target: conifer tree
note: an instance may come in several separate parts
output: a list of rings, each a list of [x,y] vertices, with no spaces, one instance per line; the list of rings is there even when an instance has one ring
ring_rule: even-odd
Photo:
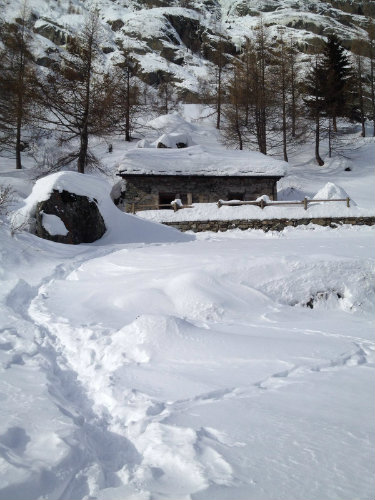
[[[349,98],[349,84],[351,76],[351,70],[350,63],[344,49],[335,35],[330,35],[325,43],[323,54],[323,59],[322,63],[326,76],[326,82],[324,86],[325,102],[327,115],[332,119],[333,131],[337,133],[337,117],[342,116],[347,116],[351,112],[348,108]]]

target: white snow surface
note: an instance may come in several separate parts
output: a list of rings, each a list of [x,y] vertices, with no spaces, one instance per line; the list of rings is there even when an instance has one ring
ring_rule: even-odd
[[[58,216],[51,214],[42,213],[42,223],[43,227],[47,230],[50,235],[59,235],[66,236],[69,232],[64,223]]]
[[[11,238],[5,227],[0,227],[2,246],[0,306],[1,335],[0,354],[2,414],[0,421],[1,465],[0,498],[96,498],[100,499],[161,498],[315,499],[367,499],[373,490],[374,397],[373,284],[374,265],[372,250],[374,230],[370,228],[317,229],[313,226],[277,234],[252,231],[200,235],[195,242],[141,246],[134,245],[97,247],[93,245],[63,246],[24,233]]]
[[[38,499],[161,500],[291,500],[368,500],[374,496],[374,388],[374,227],[346,226],[334,229],[311,225],[274,232],[232,230],[225,233],[201,233],[194,237],[120,212],[109,200],[110,186],[95,176],[64,173],[37,184],[32,192],[31,159],[23,153],[24,169],[17,171],[9,159],[0,158],[0,183],[15,188],[15,208],[32,217],[34,204],[54,188],[68,188],[96,199],[107,224],[107,232],[97,243],[73,246],[50,242],[11,227],[4,215],[0,222],[0,500]],[[278,182],[279,200],[311,198],[331,183],[341,187],[359,206],[347,209],[345,203],[339,203],[340,214],[374,212],[374,138],[360,138],[358,130],[347,141],[358,146],[343,157],[328,158],[326,143],[321,144],[325,167],[315,165],[312,144],[308,144],[291,157],[286,176]],[[223,148],[216,142],[217,131],[207,123],[196,124],[196,107],[186,107],[183,116],[160,117],[154,124],[155,134],[150,143],[163,133],[185,131],[197,143],[212,146],[220,157]],[[100,158],[116,179],[114,166],[124,154],[125,142],[114,138],[112,154],[105,143],[94,145]],[[284,216],[287,207],[266,207],[263,212],[276,209]],[[323,205],[313,204],[306,211],[323,210]],[[241,207],[221,207],[232,211]]]
[[[228,176],[281,176],[285,175],[286,163],[254,151],[221,150],[219,155],[216,148],[200,145],[179,149],[166,149],[136,148],[128,150],[119,164],[118,169],[119,173],[128,174],[144,174],[151,175],[155,174],[176,175]]]

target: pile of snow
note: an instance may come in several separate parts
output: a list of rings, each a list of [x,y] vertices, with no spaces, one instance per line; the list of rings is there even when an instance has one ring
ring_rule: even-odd
[[[37,204],[48,199],[53,190],[64,191],[87,197],[97,203],[100,212],[104,220],[107,230],[105,234],[96,244],[123,243],[136,243],[177,242],[193,240],[192,236],[180,233],[172,228],[153,223],[147,222],[129,214],[120,211],[114,204],[111,198],[111,187],[105,180],[86,174],[81,174],[74,172],[60,172],[44,177],[36,182],[31,194],[24,202],[24,206],[15,212],[12,221],[14,227],[20,227],[27,224],[32,231],[35,218],[35,212]],[[53,223],[52,231],[59,231],[63,229],[60,224],[57,229],[56,220],[46,219],[46,225]]]
[[[168,148],[182,148],[178,145],[184,144],[184,147],[189,147],[195,145],[190,135],[185,133],[172,133],[168,134],[164,134],[157,139],[152,145],[157,147],[161,144]]]
[[[349,197],[348,193],[341,187],[337,185],[332,182],[327,182],[315,195],[313,199],[320,200],[328,200],[341,199],[345,199]],[[356,205],[356,203],[351,199],[349,204]]]
[[[183,147],[189,147],[195,145],[190,135],[186,133],[170,133],[166,134],[163,134],[158,138],[154,141],[150,143],[147,139],[140,140],[137,144],[137,148],[155,148],[160,147],[159,144],[161,144],[166,148],[175,148],[173,149],[181,148],[181,144],[183,144],[182,148]]]
[[[157,149],[137,148],[127,151],[117,167],[120,174],[157,175],[191,175],[214,176],[272,176],[281,177],[285,175],[286,163],[254,151],[222,150],[218,151],[217,148],[199,145],[181,149]]]
[[[166,133],[182,132],[186,132],[188,133],[193,131],[195,127],[190,123],[188,123],[178,112],[174,112],[169,114],[159,116],[156,118],[147,122],[147,127],[149,127],[158,130],[162,130]]]

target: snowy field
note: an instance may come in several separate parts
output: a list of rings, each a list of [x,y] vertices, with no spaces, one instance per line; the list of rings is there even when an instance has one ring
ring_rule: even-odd
[[[309,226],[268,233],[253,230],[185,235],[130,215],[117,215],[107,235],[94,244],[69,246],[42,240],[22,230],[13,234],[6,218],[0,225],[0,500],[59,499],[294,500],[373,500],[374,487],[374,227],[344,226],[338,229]],[[315,166],[307,149],[294,158],[279,191],[281,196],[312,196],[329,181],[343,187],[361,208],[374,211],[374,139],[368,139],[346,160],[332,160],[324,171]],[[0,170],[1,183],[10,183],[17,192],[19,207],[31,190],[28,171],[16,172],[3,160]],[[194,142],[199,134],[209,142],[214,132],[191,124]],[[353,171],[344,171],[349,162]]]

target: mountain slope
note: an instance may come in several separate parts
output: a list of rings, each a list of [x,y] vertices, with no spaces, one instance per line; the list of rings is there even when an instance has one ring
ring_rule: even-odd
[[[169,1],[161,0],[102,0],[99,5],[90,0],[28,0],[28,5],[34,39],[34,51],[38,65],[50,66],[59,52],[63,50],[68,36],[79,32],[84,22],[87,11],[97,6],[100,11],[102,30],[102,49],[106,60],[116,62],[122,49],[128,50],[139,63],[143,79],[149,84],[157,85],[167,73],[171,75],[177,87],[194,92],[198,90],[198,82],[211,70],[219,36],[229,39],[225,46],[225,52],[235,54],[246,36],[251,36],[252,30],[261,17],[275,37],[281,29],[285,35],[293,37],[301,51],[311,53],[322,38],[334,32],[341,40],[345,47],[350,50],[354,40],[366,40],[367,34],[366,29],[375,13],[375,1],[336,0],[326,1],[302,0],[182,0]],[[22,8],[22,0],[0,0],[0,7],[4,21],[13,22]]]

